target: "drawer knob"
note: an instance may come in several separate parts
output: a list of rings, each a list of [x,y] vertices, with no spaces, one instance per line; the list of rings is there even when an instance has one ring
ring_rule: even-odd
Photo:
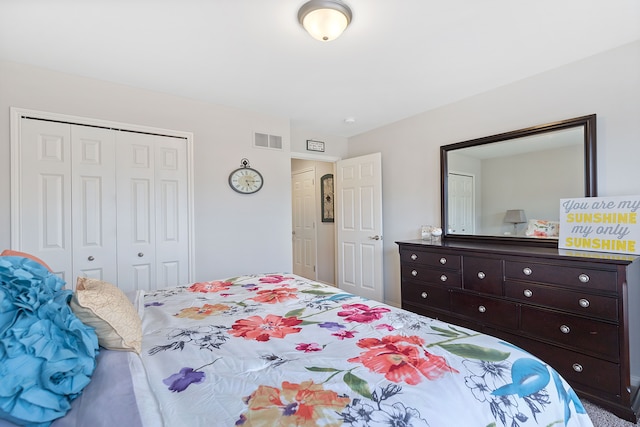
[[[566,325],[561,325],[560,327],[560,331],[565,334],[571,333],[570,332],[570,328]]]
[[[447,276],[443,274],[443,275],[440,276],[440,280],[443,282],[445,282],[449,279],[448,278]]]
[[[95,260],[94,256],[89,256],[88,259],[90,261],[94,261]]]
[[[583,370],[583,369],[582,365],[578,364],[579,363],[574,363],[572,366],[573,370],[576,372],[582,372]]]
[[[532,274],[532,269],[528,267],[524,267],[526,268],[522,268],[524,269],[522,270],[524,275],[529,276]]]
[[[585,283],[589,282],[590,278],[588,275],[583,273],[578,276],[579,281],[583,283]]]
[[[418,274],[419,273],[415,270],[412,270],[411,273],[412,276],[416,277]]]
[[[422,292],[421,295],[422,298],[425,299],[428,297],[428,293],[426,292]]]
[[[529,289],[525,289],[523,292],[524,296],[528,298],[532,297],[533,296],[533,292]]]
[[[410,257],[411,259],[415,261],[418,257],[417,254],[413,253]]]
[[[477,277],[482,280],[483,279],[486,277],[485,273],[481,271],[477,273]]]
[[[579,304],[582,308],[586,308],[589,307],[590,303],[589,300],[583,298],[579,300]]]
[[[443,258],[440,258],[439,263],[443,265],[446,264],[447,260],[445,257],[441,257]]]
[[[485,306],[481,305],[478,307],[478,311],[481,313],[485,313],[487,309],[486,308]]]

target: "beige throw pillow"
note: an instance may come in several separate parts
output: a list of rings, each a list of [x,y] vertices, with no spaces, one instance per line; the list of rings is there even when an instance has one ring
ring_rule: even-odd
[[[97,279],[78,277],[77,281],[76,290],[70,302],[70,306],[75,315],[85,324],[94,328],[97,335],[100,346],[110,350],[133,351],[139,354],[141,350],[142,333],[141,320],[133,305],[122,291],[112,284]]]

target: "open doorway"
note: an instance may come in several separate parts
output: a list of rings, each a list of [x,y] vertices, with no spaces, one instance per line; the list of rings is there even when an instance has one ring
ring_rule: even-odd
[[[323,221],[321,197],[324,195],[321,186],[321,178],[328,174],[334,175],[334,162],[291,158],[293,222],[292,236],[293,242],[293,257],[294,273],[310,279],[336,286],[335,222]],[[302,197],[312,198],[303,203]],[[312,185],[312,189],[301,187]],[[305,212],[305,206],[310,208]],[[307,181],[305,185],[302,181]],[[294,197],[298,199],[297,203]]]

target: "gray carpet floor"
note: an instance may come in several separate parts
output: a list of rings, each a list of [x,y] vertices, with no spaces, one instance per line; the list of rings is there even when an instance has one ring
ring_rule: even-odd
[[[582,402],[593,423],[594,427],[629,427],[640,426],[640,424],[635,424],[617,417],[613,414],[588,401],[581,399]]]

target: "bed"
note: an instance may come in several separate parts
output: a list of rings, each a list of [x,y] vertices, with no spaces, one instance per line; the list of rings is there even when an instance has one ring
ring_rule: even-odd
[[[147,293],[139,292],[116,304],[130,304],[139,316],[141,337],[139,352],[98,349],[96,368],[88,385],[72,399],[70,411],[50,424],[55,427],[90,426],[341,426],[589,426],[593,425],[576,394],[554,369],[530,354],[502,340],[438,320],[427,318],[290,274],[276,273],[244,276],[196,283]],[[5,420],[0,426],[14,425]]]

